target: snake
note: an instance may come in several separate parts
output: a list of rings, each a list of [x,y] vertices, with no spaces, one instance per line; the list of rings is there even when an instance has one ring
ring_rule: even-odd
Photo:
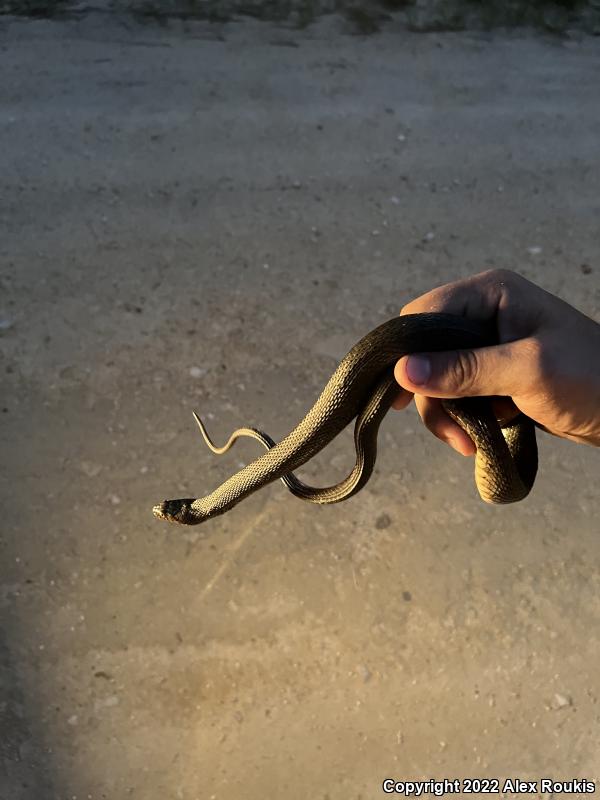
[[[235,430],[225,445],[218,447],[212,441],[201,418],[193,412],[207,446],[216,454],[226,453],[239,437],[252,437],[262,444],[266,452],[234,474],[206,497],[166,500],[152,507],[156,518],[185,525],[196,525],[226,512],[251,494],[279,478],[295,497],[317,504],[337,503],[352,497],[364,487],[372,474],[377,456],[377,436],[380,425],[400,390],[393,373],[397,359],[409,354],[488,347],[498,343],[493,324],[451,314],[430,312],[400,315],[381,324],[362,337],[341,361],[318,398],[296,427],[278,443],[258,428],[246,427]],[[522,413],[503,425],[495,418],[491,397],[463,397],[441,400],[443,409],[470,437],[475,445],[475,483],[481,499],[489,504],[507,504],[522,500],[529,494],[536,477],[538,462],[535,423]],[[318,489],[303,483],[293,472],[328,445],[354,419],[355,463],[349,475],[335,485]]]

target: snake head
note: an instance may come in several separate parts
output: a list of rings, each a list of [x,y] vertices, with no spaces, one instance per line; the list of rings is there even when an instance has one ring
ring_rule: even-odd
[[[166,520],[170,522],[186,525],[195,525],[202,521],[202,517],[193,511],[192,506],[194,499],[183,499],[167,500],[153,507],[153,513],[155,517]]]

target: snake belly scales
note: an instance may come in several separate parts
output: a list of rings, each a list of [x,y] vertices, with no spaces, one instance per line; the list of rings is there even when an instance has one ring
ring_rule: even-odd
[[[261,442],[268,451],[229,478],[210,494],[202,498],[167,500],[153,507],[155,517],[184,525],[194,525],[226,512],[242,500],[268,483],[281,479],[293,495],[310,502],[324,504],[340,502],[357,493],[369,480],[376,462],[378,428],[399,391],[393,372],[396,361],[407,354],[481,347],[495,344],[497,340],[490,326],[458,316],[436,313],[424,313],[396,317],[378,326],[359,341],[340,363],[317,400],[302,421],[277,444],[266,434],[254,428],[241,428],[235,431],[225,445],[219,448],[213,444],[200,419],[195,415],[205,441],[214,453],[225,453],[240,436],[250,436]],[[537,447],[534,421],[521,414],[502,428],[493,414],[489,398],[473,397],[442,401],[444,409],[468,434],[476,445],[475,480],[481,498],[488,503],[501,504],[522,500],[533,486],[537,470]],[[356,463],[347,478],[329,488],[315,488],[302,483],[292,472],[321,450],[356,417],[354,433]]]

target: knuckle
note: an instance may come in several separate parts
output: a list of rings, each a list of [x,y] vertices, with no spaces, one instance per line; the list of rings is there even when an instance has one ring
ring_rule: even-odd
[[[495,283],[513,284],[520,276],[512,270],[505,268],[494,268],[482,273],[490,282]]]
[[[478,365],[478,360],[473,350],[463,350],[458,353],[458,357],[452,363],[450,374],[450,378],[454,387],[463,391],[467,392],[475,386],[479,372]]]
[[[495,270],[496,276],[499,280],[509,281],[513,281],[514,279],[518,277],[516,272],[510,269],[506,268],[499,268]]]
[[[524,371],[527,375],[531,385],[544,385],[548,380],[552,371],[551,366],[544,347],[539,339],[535,337],[530,337],[522,340],[519,344],[520,354],[519,360],[524,365]]]

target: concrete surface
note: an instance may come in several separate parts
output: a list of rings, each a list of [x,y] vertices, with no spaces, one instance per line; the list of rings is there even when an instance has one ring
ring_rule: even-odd
[[[343,36],[334,17],[302,32],[247,21],[220,32],[202,25],[137,26],[126,20],[95,14],[77,22],[2,21],[0,60],[2,451],[0,794],[2,800],[82,800],[367,799],[383,797],[383,778],[600,778],[600,558],[597,451],[540,435],[541,469],[532,497],[512,507],[487,508],[475,496],[471,459],[462,459],[424,430],[414,410],[390,414],[382,426],[378,470],[363,492],[342,505],[321,508],[301,503],[276,483],[207,525],[187,530],[155,521],[150,507],[165,497],[206,494],[258,449],[250,440],[220,459],[206,450],[193,423],[192,408],[204,415],[218,441],[240,424],[255,424],[279,438],[294,426],[316,397],[338,360],[367,330],[434,285],[492,266],[513,268],[599,318],[600,119],[598,39],[542,39],[529,33],[416,35],[391,30],[369,39]],[[321,485],[343,477],[352,461],[350,431],[300,473]]]

